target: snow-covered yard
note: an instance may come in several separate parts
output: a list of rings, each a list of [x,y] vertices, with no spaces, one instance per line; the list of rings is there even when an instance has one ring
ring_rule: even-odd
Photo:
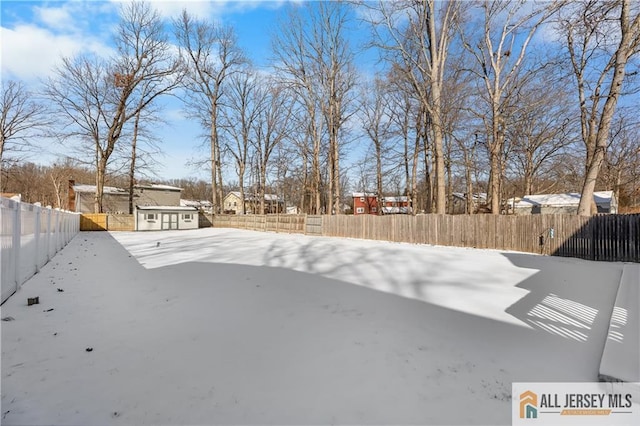
[[[144,233],[81,233],[2,307],[2,337],[2,424],[126,425],[167,424],[511,424],[511,383],[533,381],[595,381],[623,264],[537,256],[529,254],[253,232],[231,229],[203,229],[199,230]],[[27,297],[40,296],[40,305],[26,306]]]

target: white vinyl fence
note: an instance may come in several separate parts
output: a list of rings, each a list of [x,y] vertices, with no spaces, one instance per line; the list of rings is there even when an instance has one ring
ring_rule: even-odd
[[[1,249],[0,253],[1,275],[1,299],[2,303],[18,290],[17,289],[43,266],[79,232],[79,214],[23,203],[0,197],[1,203],[0,215],[1,227]]]

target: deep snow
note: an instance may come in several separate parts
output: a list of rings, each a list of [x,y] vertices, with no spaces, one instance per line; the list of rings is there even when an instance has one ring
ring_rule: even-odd
[[[136,233],[81,233],[1,307],[1,316],[14,318],[2,323],[2,424],[510,424],[512,381],[595,381],[623,265],[516,253],[254,232],[231,229]],[[26,306],[27,297],[40,296],[40,305]]]

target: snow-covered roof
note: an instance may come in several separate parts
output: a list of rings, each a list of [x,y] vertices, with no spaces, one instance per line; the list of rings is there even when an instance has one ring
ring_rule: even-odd
[[[354,192],[353,194],[352,192],[352,197],[376,197],[377,195],[376,193],[362,192]]]
[[[212,202],[207,200],[192,200],[182,199],[180,200],[180,204],[181,206],[202,207],[210,207],[212,204]]]
[[[21,194],[19,193],[4,193],[0,194],[1,197],[7,198],[14,201],[21,202]]]
[[[388,207],[384,206],[386,207],[382,207],[382,212],[385,214],[410,214],[412,210],[411,209],[410,207]]]
[[[96,193],[96,185],[74,185],[73,188],[76,193]],[[103,186],[103,194],[110,194],[127,195],[127,191],[124,189],[115,187],[107,186]]]
[[[147,189],[166,190],[177,191],[181,191],[184,189],[177,187],[168,185],[158,184],[152,184],[148,185],[135,185],[136,188]]]
[[[149,185],[135,185],[134,187],[140,189],[165,190],[176,191],[182,191],[182,188],[166,185],[154,184]],[[96,193],[96,185],[79,185],[74,185],[73,188],[76,193]],[[103,186],[103,193],[108,194],[126,194],[128,191],[125,189],[115,187],[107,186]]]
[[[578,205],[582,194],[573,192],[572,193],[550,194],[527,195],[515,203],[515,208],[529,208],[533,206],[551,206],[555,207],[572,206]],[[610,205],[613,195],[613,191],[596,191],[594,194],[594,200],[597,205]],[[509,199],[509,204],[513,204],[513,199]]]
[[[407,196],[386,196],[384,197],[383,198],[384,202],[407,202],[409,201],[409,197]]]
[[[197,211],[197,207],[187,206],[137,206],[138,211],[139,210],[152,211],[168,211],[166,210],[175,211]]]

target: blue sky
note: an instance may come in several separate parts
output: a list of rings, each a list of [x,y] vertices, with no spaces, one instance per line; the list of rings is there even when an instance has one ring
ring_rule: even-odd
[[[2,79],[18,79],[28,84],[29,88],[37,89],[41,81],[49,76],[61,57],[90,52],[108,56],[112,53],[112,35],[118,19],[119,0],[103,1],[2,1],[0,5],[1,17]],[[169,22],[185,8],[192,14],[201,18],[221,21],[235,28],[241,46],[255,65],[260,68],[268,67],[270,47],[270,35],[290,2],[273,0],[253,1],[176,1],[152,0],[153,4]],[[207,178],[209,172],[184,165],[189,159],[199,155],[206,155],[206,151],[198,153],[198,148],[202,143],[199,136],[203,131],[196,123],[183,119],[181,111],[181,104],[175,100],[165,100],[164,117],[170,123],[159,132],[162,140],[161,147],[165,154],[156,173],[163,179],[190,177]],[[57,144],[47,143],[43,150],[50,155],[29,159],[44,162],[63,152]]]

